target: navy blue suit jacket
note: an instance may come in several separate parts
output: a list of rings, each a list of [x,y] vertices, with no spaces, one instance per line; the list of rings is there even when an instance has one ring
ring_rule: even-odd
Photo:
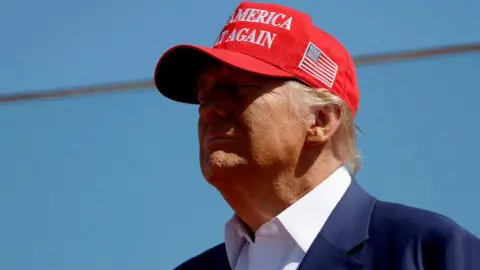
[[[299,267],[300,270],[335,270],[339,269],[390,270],[420,269],[425,270],[480,270],[480,240],[448,218],[436,213],[399,204],[391,203],[378,200],[366,193],[356,182],[352,183],[306,254]],[[201,269],[216,270],[226,270],[230,269],[224,244],[220,244],[186,261],[174,269],[181,270]]]

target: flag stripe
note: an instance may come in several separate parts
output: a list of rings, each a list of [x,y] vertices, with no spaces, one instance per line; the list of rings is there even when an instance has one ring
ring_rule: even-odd
[[[311,61],[312,60],[306,59],[304,66],[305,66],[311,69],[317,74],[328,80],[333,80],[333,79],[329,74],[324,72],[315,65],[316,64]]]
[[[305,65],[300,66],[303,70],[307,72],[310,76],[314,77],[318,80],[330,87],[332,86],[330,86],[333,82],[333,80],[331,79],[326,78],[326,77],[317,71],[315,71],[311,65],[307,63],[303,64]]]
[[[329,85],[332,85],[334,80],[331,74],[330,74],[319,68],[317,64],[308,58],[307,57],[301,67],[305,68],[307,72],[307,73],[321,81],[330,87],[332,87]]]
[[[315,70],[319,73],[323,74],[328,78],[333,80],[334,78],[332,73],[335,71],[331,70],[330,72],[326,72],[319,68],[318,67],[315,62],[307,58],[306,60],[305,58],[305,62],[308,62],[314,70]]]
[[[335,73],[336,66],[333,64],[332,63],[330,59],[326,59],[325,57],[320,57],[319,61],[321,61],[324,65],[325,63],[325,68],[329,69],[331,72]],[[322,56],[324,56],[323,54]]]

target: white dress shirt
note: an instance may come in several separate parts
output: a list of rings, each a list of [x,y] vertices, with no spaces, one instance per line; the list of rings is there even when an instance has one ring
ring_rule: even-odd
[[[297,268],[307,251],[327,220],[329,216],[346,191],[351,181],[351,177],[346,167],[341,167],[319,185],[270,221],[261,226],[255,234],[255,241],[253,242],[243,224],[236,216],[232,217],[225,226],[225,242],[228,259],[232,269],[237,270],[293,270]]]

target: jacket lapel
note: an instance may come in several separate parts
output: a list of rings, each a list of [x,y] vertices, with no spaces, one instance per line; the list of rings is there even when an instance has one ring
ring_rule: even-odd
[[[331,245],[327,240],[320,236],[316,240],[316,242],[307,253],[299,267],[298,270],[309,270],[328,269],[335,270],[340,269],[357,270],[362,269],[363,263],[348,255],[344,252]]]
[[[368,232],[370,219],[376,199],[369,195],[357,184],[353,179],[345,194],[330,216],[325,225],[310,247],[298,269],[301,270],[326,269],[346,269],[355,270],[362,269],[363,263],[349,254],[353,249],[368,239]]]

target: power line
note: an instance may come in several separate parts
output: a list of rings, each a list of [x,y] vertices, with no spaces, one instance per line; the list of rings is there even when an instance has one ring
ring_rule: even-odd
[[[354,59],[356,65],[367,65],[379,63],[384,63],[417,59],[430,57],[441,56],[451,54],[467,53],[476,52],[480,52],[480,43],[475,43],[471,44],[466,44],[433,48],[421,50],[415,50],[403,52],[382,54],[371,55],[361,56]]]
[[[22,101],[35,100],[48,99],[64,97],[69,97],[89,95],[104,93],[108,93],[126,91],[133,91],[154,87],[153,81],[145,80],[140,81],[120,83],[115,83],[96,85],[85,86],[51,90],[47,90],[24,93],[0,95],[0,103],[9,103]]]
[[[6,94],[0,95],[0,103],[8,103],[24,101],[71,97],[89,95],[104,93],[109,93],[125,91],[137,91],[148,88],[154,87],[153,79],[146,79],[137,81],[114,83],[77,87],[30,92],[24,93]],[[419,50],[414,50],[402,52],[368,55],[355,57],[354,61],[357,66],[361,66],[409,60],[453,54],[477,52],[480,52],[480,43],[474,43],[472,44],[465,44],[453,46],[441,47]]]

